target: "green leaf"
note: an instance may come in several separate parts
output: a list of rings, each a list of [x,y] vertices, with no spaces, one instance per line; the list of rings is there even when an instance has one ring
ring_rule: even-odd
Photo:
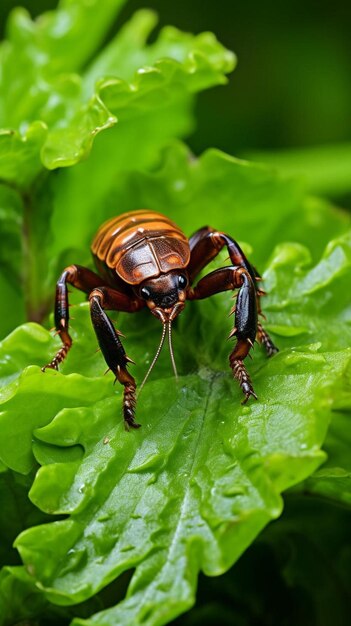
[[[157,14],[148,10],[139,10],[89,66],[85,74],[84,81],[86,93],[92,89],[97,80],[104,75],[111,77],[116,76],[117,67],[119,80],[112,81],[107,87],[113,87],[111,99],[112,104],[111,109],[124,107],[125,99],[132,97],[136,103],[139,99],[138,90],[165,89],[169,81],[188,83],[190,91],[198,91],[217,83],[224,84],[228,81],[224,75],[232,71],[236,61],[234,54],[221,46],[214,35],[209,32],[194,36],[169,26],[162,29],[155,43],[147,44],[147,39],[157,23]],[[153,95],[153,103],[156,107],[160,105],[158,98]],[[135,114],[140,110],[140,105],[131,109]],[[130,86],[125,83],[134,79],[137,83]],[[176,80],[172,77],[176,74]]]
[[[285,498],[284,512],[280,519],[266,528],[233,568],[226,574],[217,578],[200,577],[196,605],[188,614],[174,621],[174,626],[212,626],[215,622],[219,626],[229,626],[236,624],[247,626],[257,623],[267,626],[271,624],[283,624],[287,626],[328,626],[332,624],[343,626],[348,622],[349,610],[349,583],[351,571],[350,535],[351,511],[345,507],[314,497],[289,493]]]
[[[114,118],[92,90],[84,102],[81,95],[81,77],[72,73],[80,70],[99,46],[111,21],[124,1],[108,0],[102,5],[95,0],[90,2],[66,0],[62,2],[56,11],[48,12],[33,22],[23,8],[12,12],[7,31],[8,39],[2,43],[0,50],[2,65],[1,83],[2,95],[0,106],[2,125],[7,129],[0,136],[0,177],[17,185],[27,187],[44,166],[50,166],[50,155],[54,154],[60,165],[76,162],[86,154],[91,147],[93,136],[102,129],[114,123]]]
[[[344,232],[351,224],[350,216],[322,200],[308,197],[304,186],[295,179],[285,177],[267,167],[237,159],[215,149],[206,150],[197,160],[182,143],[173,143],[164,151],[162,161],[152,172],[128,171],[114,181],[112,190],[104,196],[103,208],[94,214],[89,201],[86,206],[90,219],[88,223],[74,222],[64,238],[63,226],[57,210],[53,218],[53,229],[62,245],[64,239],[68,247],[73,247],[78,235],[88,245],[100,222],[116,214],[117,206],[123,212],[148,207],[166,214],[176,221],[188,235],[206,223],[227,232],[240,241],[248,242],[253,250],[254,262],[259,266],[267,262],[276,244],[281,242],[294,241],[307,246],[315,260],[320,256],[329,240]],[[92,195],[101,194],[102,190],[94,190],[95,181],[93,176],[86,176],[93,158],[78,168],[62,173],[68,186],[70,197],[74,196],[76,207],[82,202],[82,195],[77,196],[66,177],[85,175],[84,179]],[[63,186],[61,209],[69,199]],[[100,180],[99,171],[96,177]]]
[[[346,345],[349,335],[332,345],[324,333],[316,346],[315,298],[326,304],[320,315],[320,327],[325,324],[328,298],[340,299],[340,315],[343,306],[346,332],[348,304],[342,296],[350,259],[350,236],[345,236],[329,245],[320,262],[313,268],[307,267],[308,253],[300,246],[289,244],[276,249],[266,273],[272,289],[265,308],[269,315],[285,315],[279,326],[296,328],[287,295],[294,292],[294,281],[303,287],[295,293],[294,307],[300,312],[306,335],[286,332],[286,349],[268,361],[256,350],[251,372],[260,401],[244,407],[240,404],[241,394],[224,367],[228,350],[223,340],[232,322],[224,316],[229,306],[227,294],[199,303],[189,303],[175,332],[175,353],[182,374],[178,386],[170,384],[167,354],[158,365],[158,380],[149,382],[138,402],[138,417],[144,426],[139,432],[125,433],[120,419],[120,388],[114,389],[109,378],[91,379],[91,371],[103,371],[102,355],[94,353],[95,340],[89,325],[87,305],[81,305],[74,310],[75,342],[61,374],[29,367],[3,390],[0,423],[6,444],[1,444],[0,458],[17,471],[29,471],[36,457],[41,466],[30,492],[31,500],[46,513],[68,515],[67,519],[27,529],[15,542],[27,568],[50,602],[65,605],[85,601],[126,570],[135,569],[125,601],[88,619],[76,618],[73,624],[164,624],[194,603],[198,571],[217,576],[229,568],[269,520],[278,516],[283,506],[279,493],[310,475],[325,458],[320,450],[351,354]],[[125,333],[128,353],[140,363],[135,369],[139,381],[156,346],[160,328],[150,314],[122,317],[120,326]],[[37,333],[37,325],[17,330],[7,340],[6,350],[18,351],[17,371],[28,363],[28,353],[20,355],[21,333]],[[54,350],[53,339],[42,329],[30,350],[42,364]],[[321,266],[333,270],[332,280],[316,270]],[[282,309],[275,312],[280,292]],[[295,265],[297,253],[304,263]],[[6,375],[16,376],[15,366]],[[20,436],[22,443],[20,451],[16,443]],[[301,346],[301,335],[308,341]]]
[[[0,130],[0,181],[20,187],[27,187],[34,178],[38,175],[42,168],[42,164],[40,158],[40,152],[46,137],[47,130],[46,125],[42,122],[37,121],[31,124],[23,135],[17,131],[12,129],[4,129]]]
[[[51,224],[53,235],[52,256],[58,261],[51,266],[57,276],[65,264],[73,263],[90,264],[90,243],[97,229],[103,221],[121,212],[148,207],[167,215],[178,223],[188,236],[202,225],[208,224],[227,232],[240,241],[249,242],[253,250],[253,260],[259,269],[267,262],[276,244],[285,241],[299,241],[311,250],[314,259],[318,258],[329,240],[345,231],[351,224],[350,217],[323,201],[306,197],[304,188],[297,180],[284,178],[268,168],[236,159],[216,150],[208,150],[198,159],[194,159],[185,146],[179,143],[170,145],[165,151],[161,163],[151,172],[127,171],[116,178],[113,163],[123,168],[123,161],[136,160],[135,167],[142,167],[145,154],[145,143],[135,154],[134,143],[128,145],[127,138],[132,131],[136,141],[140,129],[138,125],[126,125],[124,151],[118,155],[114,132],[122,132],[122,124],[109,133],[105,134],[102,142],[97,141],[89,160],[77,167],[59,172],[54,189],[55,203]],[[106,156],[112,152],[114,157],[106,163]],[[50,272],[47,278],[53,282],[55,278]],[[69,210],[72,217],[62,218]]]
[[[25,626],[35,624],[35,626],[68,626],[74,616],[87,617],[103,606],[102,599],[98,596],[78,606],[68,607],[60,607],[50,604],[41,591],[34,583],[30,575],[25,571],[24,567],[4,567],[0,572],[0,626]]]
[[[351,434],[350,421],[351,423],[351,367],[349,367],[345,373],[344,378],[343,393],[339,394],[335,404],[331,423],[325,443],[325,448],[327,455],[327,462],[305,482],[302,487],[306,492],[325,497],[350,506],[351,504],[351,469],[350,456]]]
[[[8,26],[8,35],[13,47],[5,52],[14,55],[20,50],[28,63],[32,58],[32,66],[37,65],[49,74],[63,72],[70,72],[80,70],[90,60],[92,56],[99,48],[106,35],[112,21],[118,13],[121,7],[125,4],[125,0],[105,0],[102,5],[98,0],[60,0],[57,10],[47,12],[34,20],[31,19],[27,11],[21,8],[15,9],[11,14]]]
[[[188,133],[192,126],[191,101],[190,94],[213,84],[225,82],[224,73],[230,71],[234,64],[234,56],[222,47],[210,32],[195,37],[170,28],[162,30],[157,41],[149,46],[145,45],[145,39],[154,22],[154,14],[143,11],[137,13],[97,61],[87,76],[88,85],[93,82],[99,72],[111,71],[110,67],[118,66],[125,79],[111,77],[98,83],[99,96],[118,119],[118,124],[108,132],[99,137],[89,158],[77,168],[61,171],[54,183],[54,203],[52,221],[53,243],[53,253],[55,257],[65,248],[77,247],[77,231],[82,242],[88,241],[93,234],[92,227],[106,218],[105,204],[113,195],[116,181],[125,177],[117,174],[130,169],[150,167],[159,157],[159,149],[172,138]],[[69,220],[70,228],[65,227]]]
[[[66,131],[62,132],[62,124],[51,132],[42,152],[43,164],[50,169],[74,164],[89,153],[94,136],[103,129],[110,128],[117,120],[119,125],[132,119],[132,124],[140,125],[141,134],[147,132],[145,116],[151,113],[153,119],[164,127],[165,139],[183,133],[189,128],[189,106],[191,102],[190,94],[217,84],[226,82],[225,73],[232,71],[235,61],[234,55],[220,45],[212,33],[205,33],[194,36],[169,27],[162,30],[157,41],[149,46],[145,41],[156,22],[156,15],[149,11],[139,11],[94,62],[82,77],[82,95],[88,98],[95,91],[95,95],[90,98],[86,112],[80,107],[70,121]],[[123,155],[123,167],[128,164],[123,135],[118,126],[114,135],[115,147],[111,155],[113,172],[116,173],[119,158]],[[153,147],[161,131],[156,129],[156,136],[150,139]],[[111,138],[106,138],[106,145],[110,152]],[[109,155],[105,154],[105,167]],[[136,164],[135,155],[131,163]],[[87,138],[83,144],[81,137]]]
[[[11,292],[11,285],[16,280],[18,310],[25,310],[26,319],[40,322],[48,312],[53,283],[68,255],[81,239],[79,255],[86,259],[85,241],[75,235],[82,225],[88,224],[101,205],[100,220],[104,219],[103,203],[121,172],[130,167],[146,167],[157,160],[160,147],[175,136],[183,135],[191,130],[194,93],[215,84],[225,82],[225,73],[233,69],[235,57],[220,44],[210,32],[194,36],[169,27],[162,30],[155,42],[149,45],[147,38],[156,22],[155,13],[139,11],[113,40],[94,57],[112,17],[122,4],[121,0],[109,0],[102,5],[96,1],[62,2],[57,11],[46,14],[32,22],[24,10],[16,10],[10,21],[7,40],[1,44],[0,53],[2,62],[0,110],[3,129],[0,133],[0,158],[1,210],[6,224],[13,219],[13,205],[19,206],[18,227],[4,247],[0,281],[10,283],[5,289]],[[87,158],[99,133],[91,158],[77,168],[70,167]],[[54,168],[66,168],[55,176],[48,173]],[[24,315],[14,318],[14,322],[26,320]]]
[[[323,335],[323,345],[331,347],[337,345],[348,347],[351,341],[351,320],[349,288],[351,271],[350,242],[350,232],[329,244],[320,262],[302,278],[301,268],[308,258],[294,246],[281,248],[267,275],[267,284],[272,292],[272,303],[269,308],[270,330],[280,336],[279,345],[288,345],[292,334],[297,345],[307,340],[319,342]],[[350,460],[351,430],[350,426],[351,410],[351,370],[349,366],[343,376],[343,391],[336,394],[332,415],[332,419],[324,447],[328,457],[326,463],[300,487],[305,491],[350,505],[351,501],[351,467]],[[285,279],[287,266],[295,268],[296,278],[288,284]],[[274,297],[279,291],[281,299]],[[285,323],[289,316],[289,328]]]
[[[35,617],[39,613],[47,608],[48,603],[43,596],[30,580],[25,582],[14,577],[10,572],[3,568],[0,572],[0,626],[10,626],[23,619]],[[30,577],[27,574],[27,579]]]
[[[153,12],[140,11],[113,41],[95,58],[86,70],[87,64],[103,39],[111,19],[123,4],[123,0],[109,0],[105,3],[77,1],[63,1],[57,11],[45,14],[33,23],[23,9],[14,10],[8,29],[8,40],[3,42],[0,52],[3,62],[1,116],[5,129],[0,136],[0,177],[19,186],[28,185],[40,171],[40,160],[45,168],[51,169],[75,164],[89,154],[94,138],[100,131],[111,127],[117,121],[114,112],[122,119],[142,115],[151,110],[156,117],[158,109],[169,109],[175,101],[179,107],[178,118],[182,118],[182,127],[188,128],[190,93],[225,81],[224,73],[232,71],[235,59],[233,54],[223,48],[210,32],[194,37],[172,28],[164,29],[155,44],[147,45],[146,39],[156,20]]]
[[[17,323],[24,309],[29,320],[43,320],[51,306],[56,276],[70,262],[89,264],[89,243],[97,227],[107,217],[145,206],[173,217],[188,234],[208,222],[236,237],[265,276],[267,325],[282,350],[269,362],[258,348],[249,367],[260,401],[241,406],[242,395],[226,366],[229,348],[224,339],[233,325],[227,293],[203,302],[189,303],[174,329],[174,351],[180,374],[178,385],[173,382],[168,355],[165,351],[138,401],[138,418],[144,427],[139,432],[125,433],[121,420],[121,386],[112,384],[91,327],[87,303],[72,308],[73,347],[60,372],[40,370],[61,343],[36,323],[17,327],[0,345],[0,468],[2,561],[15,564],[19,557],[9,546],[23,523],[15,544],[25,564],[4,569],[0,576],[0,623],[4,626],[26,619],[85,625],[164,624],[193,604],[199,571],[215,576],[229,569],[267,523],[282,513],[281,491],[302,483],[315,492],[349,501],[349,466],[342,461],[348,447],[339,434],[348,428],[351,322],[348,296],[351,256],[350,218],[321,200],[306,197],[306,185],[267,169],[211,150],[196,160],[183,145],[168,141],[190,132],[194,92],[225,81],[236,60],[209,32],[194,37],[169,27],[161,31],[152,44],[147,41],[156,21],[153,11],[139,11],[108,44],[102,46],[109,25],[122,4],[121,0],[66,0],[54,11],[32,22],[22,9],[13,14],[0,53],[2,63],[0,112],[5,128],[0,134],[1,288],[6,314],[1,330]],[[160,327],[147,311],[134,316],[113,316],[126,335],[127,352],[138,362],[133,371],[140,382],[159,342]],[[326,456],[321,449],[332,417],[339,439],[327,439],[328,464],[319,469]],[[313,563],[313,553],[306,546],[306,562]],[[26,513],[17,521],[16,505]],[[223,253],[212,266],[226,263]],[[160,159],[160,149],[168,144],[168,148]]]
[[[325,347],[331,349],[336,345],[343,347],[350,345],[351,331],[351,313],[349,309],[349,299],[348,288],[351,271],[351,230],[329,243],[319,263],[306,271],[306,265],[310,265],[310,257],[305,249],[294,244],[279,246],[265,277],[267,289],[272,293],[269,305],[269,328],[280,337],[282,346],[289,342],[292,334],[296,345],[303,344],[307,341],[322,342]],[[288,273],[290,280],[285,280]]]
[[[83,407],[102,398],[106,395],[106,386],[98,379],[88,379],[90,397],[88,401],[84,401],[85,392],[87,381],[77,373],[64,378],[60,384],[60,391],[59,395],[56,385],[52,386],[52,372],[44,376],[42,372],[33,366],[26,369],[18,380],[9,385],[2,393],[4,411],[1,416],[3,439],[1,455],[3,462],[17,472],[28,473],[33,467],[34,460],[31,451],[33,429],[43,426],[56,415],[61,406],[70,407]],[[15,431],[8,420],[13,411],[22,415],[20,431]],[[36,387],[40,387],[43,392],[39,395],[35,394],[35,406],[30,402]],[[19,436],[21,440],[21,447],[16,446]],[[17,447],[17,453],[13,454]],[[49,409],[48,414],[45,408]]]
[[[242,409],[229,376],[205,372],[206,379],[189,375],[181,379],[179,392],[169,393],[169,381],[151,383],[139,411],[144,429],[132,439],[120,424],[116,427],[116,398],[107,398],[87,409],[63,409],[48,426],[35,431],[36,438],[48,446],[61,447],[60,454],[79,445],[85,450],[82,458],[48,462],[39,472],[31,492],[32,501],[49,512],[70,514],[70,519],[27,530],[15,542],[26,565],[45,589],[50,600],[60,604],[79,602],[95,593],[123,571],[136,567],[126,601],[91,623],[164,623],[193,604],[198,568],[211,576],[225,571],[251,542],[261,528],[281,512],[280,490],[300,480],[314,469],[322,459],[318,447],[323,440],[327,424],[330,387],[326,387],[331,374],[340,377],[345,357],[325,354],[318,361],[314,354],[300,353],[300,362],[295,359],[293,373],[282,382],[282,373],[289,365],[288,356],[281,356],[267,365],[264,379],[256,377],[262,403]],[[302,412],[292,411],[293,407],[303,407]],[[281,401],[288,396],[288,403]]]

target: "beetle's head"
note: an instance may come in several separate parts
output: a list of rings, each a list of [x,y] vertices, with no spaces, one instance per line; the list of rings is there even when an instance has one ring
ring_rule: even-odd
[[[147,305],[153,314],[162,322],[163,326],[161,341],[151,364],[139,388],[139,394],[158,358],[163,346],[165,337],[167,332],[171,359],[174,372],[177,378],[177,371],[174,358],[172,344],[172,322],[184,308],[186,297],[186,291],[188,284],[188,276],[186,270],[174,270],[165,274],[143,281],[139,286],[134,288],[137,295],[145,300]]]
[[[146,280],[138,286],[137,291],[138,296],[144,299],[147,305],[153,314],[164,323],[172,321],[183,309],[185,305],[186,295],[186,289],[188,285],[188,276],[186,270],[174,270],[162,275]]]

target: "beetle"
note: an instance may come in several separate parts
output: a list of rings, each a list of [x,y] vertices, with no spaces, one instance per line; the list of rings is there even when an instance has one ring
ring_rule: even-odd
[[[99,345],[108,367],[123,386],[123,415],[126,429],[140,427],[135,418],[136,396],[136,382],[126,367],[132,361],[127,355],[120,339],[121,333],[114,326],[105,311],[112,310],[135,312],[147,306],[153,315],[161,321],[163,328],[161,342],[143,384],[156,361],[168,331],[172,362],[175,369],[171,340],[172,323],[184,308],[186,300],[196,300],[209,297],[219,292],[238,289],[236,304],[230,312],[235,315],[235,323],[229,337],[236,337],[236,343],[229,356],[229,363],[234,377],[238,382],[244,395],[243,404],[251,397],[257,399],[250,377],[243,361],[250,351],[256,338],[263,344],[268,356],[274,355],[278,350],[258,319],[261,312],[260,299],[264,292],[259,288],[260,276],[257,271],[249,262],[236,241],[226,234],[208,226],[199,229],[188,239],[179,227],[165,215],[149,210],[139,210],[122,214],[107,221],[99,228],[92,242],[91,249],[97,272],[78,265],[71,265],[64,270],[57,283],[55,305],[55,326],[63,344],[49,363],[42,368],[58,369],[71,347],[72,339],[69,333],[68,283],[89,295],[91,319]],[[228,251],[231,265],[214,270],[194,284],[196,276],[225,246]]]

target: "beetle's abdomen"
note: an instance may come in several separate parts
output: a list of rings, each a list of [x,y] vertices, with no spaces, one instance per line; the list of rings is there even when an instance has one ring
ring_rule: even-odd
[[[98,231],[92,243],[92,253],[100,263],[105,263],[108,268],[114,269],[123,280],[132,285],[138,284],[146,279],[154,277],[171,270],[185,268],[190,261],[190,250],[187,238],[177,225],[162,214],[145,210],[141,210],[123,214],[104,223]]]

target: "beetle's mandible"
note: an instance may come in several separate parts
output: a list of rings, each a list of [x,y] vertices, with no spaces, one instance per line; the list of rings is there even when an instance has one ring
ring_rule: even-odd
[[[269,357],[278,351],[257,317],[261,313],[260,298],[264,293],[259,287],[260,276],[255,268],[251,265],[234,239],[224,233],[207,226],[198,230],[188,239],[176,224],[162,214],[146,210],[141,210],[123,214],[104,223],[94,237],[91,248],[96,267],[97,273],[78,265],[71,265],[64,270],[57,283],[55,306],[55,326],[63,344],[50,363],[43,367],[56,369],[66,356],[73,343],[69,333],[69,311],[67,283],[89,294],[91,318],[98,342],[108,367],[124,387],[123,404],[123,415],[126,428],[136,428],[140,426],[135,420],[136,382],[126,367],[131,360],[126,354],[120,338],[121,333],[115,328],[105,311],[112,310],[127,312],[135,312],[146,306],[163,324],[161,342],[147,375],[151,370],[161,350],[167,332],[171,346],[171,324],[183,309],[186,301],[206,298],[223,291],[238,289],[236,305],[231,311],[235,316],[235,325],[229,336],[237,339],[229,358],[230,367],[244,394],[244,404],[251,396],[257,398],[244,362],[256,338],[263,344]],[[220,251],[223,247],[227,247],[231,265],[210,272],[194,285],[195,277]]]

